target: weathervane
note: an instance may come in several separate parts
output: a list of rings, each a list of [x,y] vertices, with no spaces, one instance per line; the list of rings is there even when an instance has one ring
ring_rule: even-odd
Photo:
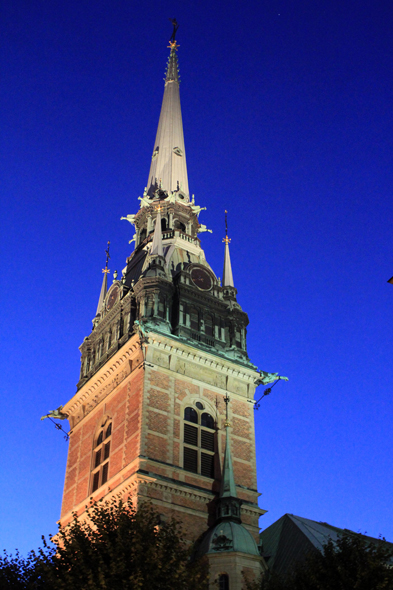
[[[173,26],[173,30],[172,35],[169,40],[169,43],[174,44],[176,47],[176,38],[175,40],[176,33],[179,27],[179,26],[176,19],[174,18],[169,18]]]
[[[230,237],[229,239],[228,236],[228,231],[227,214],[227,210],[225,210],[225,230],[226,236],[223,240],[224,243],[229,244],[231,241]]]
[[[255,385],[257,386],[261,385],[265,385],[273,383],[273,385],[264,390],[263,394],[259,399],[254,402],[254,410],[259,410],[261,400],[266,396],[270,394],[273,387],[281,380],[288,381],[288,378],[283,376],[278,375],[278,373],[271,373],[260,371],[259,372],[260,377],[254,381]]]
[[[110,245],[110,241],[108,241],[107,245],[107,249],[105,250],[106,256],[106,262],[105,269],[102,269],[102,272],[107,274],[111,271],[108,268],[108,263],[110,258],[109,249]]]
[[[46,415],[42,416],[40,420],[43,420],[47,418],[54,424],[56,429],[61,431],[64,436],[64,438],[67,442],[69,439],[69,433],[65,431],[61,425],[53,419],[62,420],[64,420],[68,418],[68,414],[67,414],[62,411],[63,407],[64,406],[58,406],[60,407],[55,410],[53,410]]]

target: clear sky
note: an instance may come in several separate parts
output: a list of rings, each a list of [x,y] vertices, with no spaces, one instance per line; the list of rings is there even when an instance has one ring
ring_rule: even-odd
[[[263,529],[287,512],[393,540],[392,511],[392,324],[393,286],[386,282],[393,275],[392,4],[387,0],[247,0],[243,2],[86,0],[2,0],[0,183],[2,198],[2,286],[1,423],[0,549],[27,551],[40,545],[40,534],[55,533],[60,510],[67,444],[49,421],[40,422],[40,416],[66,402],[74,394],[80,366],[78,347],[91,328],[100,290],[107,240],[111,240],[111,271],[123,269],[133,228],[119,217],[137,211],[147,179],[162,97],[171,16],[181,24],[178,32],[182,106],[190,188],[198,205],[208,207],[199,220],[214,231],[201,237],[208,260],[217,275],[222,276],[224,223],[224,209],[228,209],[233,273],[239,301],[249,315],[248,348],[250,359],[261,369],[289,376],[289,383],[279,383],[255,414],[260,505],[269,511],[260,521]]]

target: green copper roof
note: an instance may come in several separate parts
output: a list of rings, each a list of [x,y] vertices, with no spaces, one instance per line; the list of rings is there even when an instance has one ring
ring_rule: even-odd
[[[253,555],[259,555],[257,544],[249,531],[241,524],[229,521],[225,521],[216,525],[207,532],[202,541],[198,549],[198,557],[210,553],[225,552],[240,552]]]
[[[231,454],[229,434],[228,430],[228,426],[226,426],[226,446],[224,459],[223,471],[220,492],[220,497],[229,497],[236,498],[237,495],[234,477],[232,459]]]

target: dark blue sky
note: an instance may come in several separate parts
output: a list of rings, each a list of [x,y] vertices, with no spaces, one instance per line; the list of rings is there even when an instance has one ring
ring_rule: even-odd
[[[74,394],[80,366],[78,346],[89,332],[98,300],[107,239],[111,240],[111,269],[122,269],[130,252],[131,226],[119,217],[136,211],[146,182],[161,103],[171,16],[179,20],[181,95],[190,189],[199,205],[208,207],[199,219],[214,231],[203,235],[203,245],[212,268],[221,276],[223,259],[224,209],[228,209],[233,271],[239,301],[249,316],[248,346],[250,359],[261,369],[289,376],[290,382],[278,384],[256,413],[258,475],[262,507],[269,511],[261,520],[262,529],[287,512],[393,540],[391,513],[392,486],[392,321],[393,287],[386,282],[393,274],[392,5],[379,0],[281,0],[232,2],[180,1],[70,0],[2,0],[0,182],[2,197],[2,265],[1,446],[0,522],[2,547],[25,552],[39,545],[41,534],[55,533],[60,510],[67,446],[50,422],[40,422],[41,415],[67,401]]]

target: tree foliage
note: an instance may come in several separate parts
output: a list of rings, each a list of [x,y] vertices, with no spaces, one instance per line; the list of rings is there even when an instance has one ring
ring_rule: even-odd
[[[50,544],[43,538],[43,547],[36,552],[31,552],[26,559],[17,553],[15,557],[6,554],[0,560],[0,589],[10,588],[30,590],[70,590],[130,590],[203,590],[207,589],[208,574],[206,563],[192,564],[189,559],[190,550],[186,547],[180,526],[175,520],[159,524],[159,514],[148,504],[142,504],[137,512],[129,502],[113,501],[104,503],[93,503],[88,510],[89,517],[83,522],[74,513],[72,522],[65,527],[59,527],[59,531]]]
[[[314,550],[303,562],[297,564],[291,573],[285,577],[273,574],[266,576],[260,587],[264,590],[393,590],[393,553],[391,547],[383,539],[373,542],[367,542],[360,534],[344,534],[335,542],[329,540],[321,551]]]

